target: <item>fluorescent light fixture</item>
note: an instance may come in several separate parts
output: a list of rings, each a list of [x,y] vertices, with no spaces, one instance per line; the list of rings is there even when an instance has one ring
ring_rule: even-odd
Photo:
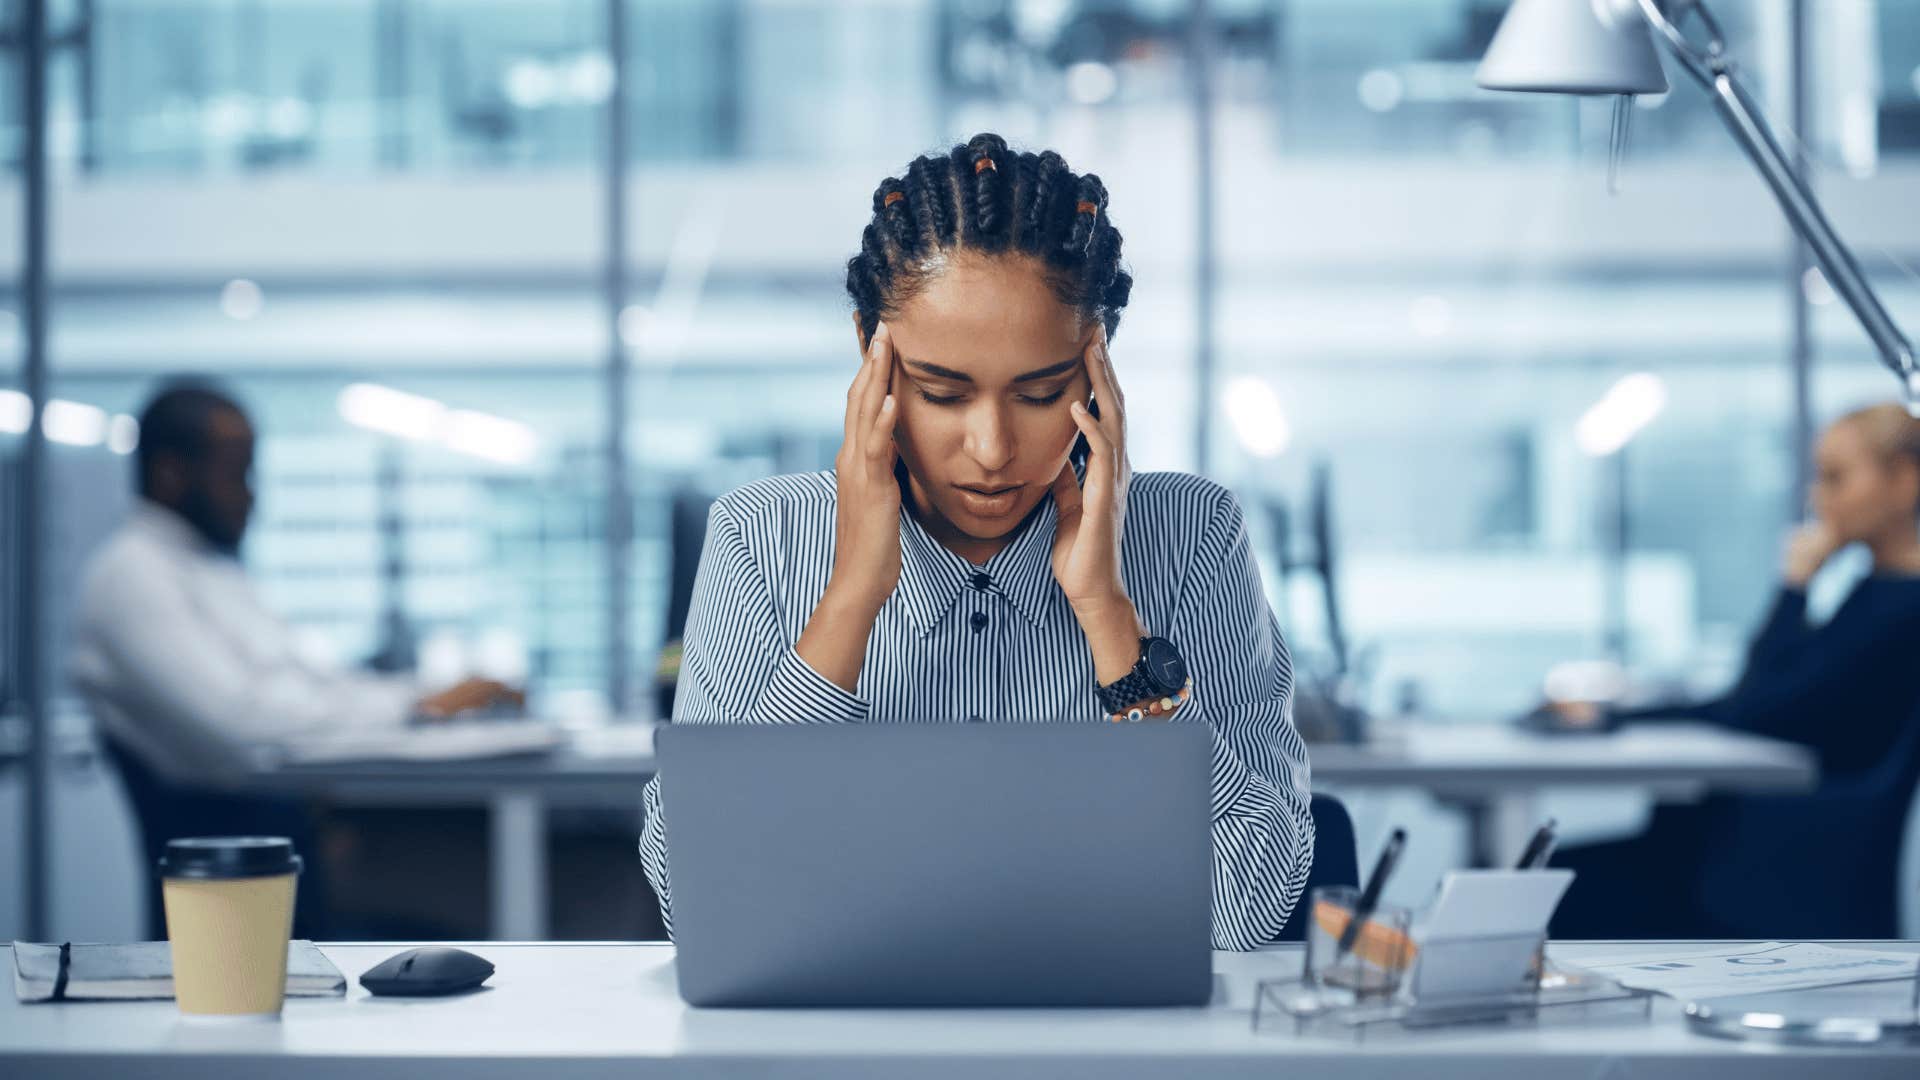
[[[1659,377],[1648,373],[1636,373],[1624,377],[1612,386],[1603,397],[1587,410],[1577,423],[1575,433],[1577,445],[1585,453],[1594,457],[1609,456],[1621,450],[1663,411],[1667,398],[1666,386]]]
[[[1096,105],[1106,102],[1114,96],[1118,88],[1118,78],[1113,69],[1106,64],[1095,61],[1084,61],[1071,64],[1066,71],[1066,84],[1069,97],[1080,105]]]
[[[538,454],[539,440],[534,430],[526,424],[476,411],[456,410],[447,414],[441,440],[449,449],[505,465],[525,465]]]
[[[611,60],[605,54],[596,51],[579,54],[568,66],[565,76],[565,86],[575,102],[587,105],[598,105],[608,100],[614,88],[615,74]]]
[[[447,409],[443,404],[432,399],[369,383],[354,383],[343,389],[337,399],[337,408],[342,418],[353,425],[377,432],[416,441],[426,441],[436,438]]]
[[[107,440],[108,448],[114,453],[122,455],[130,454],[137,448],[139,439],[139,424],[136,418],[126,414],[116,414],[109,423]]]
[[[1446,298],[1436,295],[1425,295],[1415,299],[1410,306],[1409,317],[1412,327],[1419,336],[1429,338],[1443,337],[1451,330],[1453,322],[1453,307]]]
[[[60,399],[51,399],[46,405],[43,417],[44,430],[48,440],[68,445],[81,446],[99,445],[105,439],[108,425],[108,415],[104,410],[92,405]]]
[[[504,465],[524,465],[532,461],[539,451],[539,437],[533,428],[521,422],[473,410],[453,409],[434,399],[371,383],[354,383],[341,390],[337,404],[341,417],[351,424],[374,432],[420,442],[436,442],[456,452]]]
[[[1401,103],[1405,95],[1405,84],[1396,72],[1383,68],[1374,68],[1363,74],[1357,85],[1358,96],[1363,106],[1377,113],[1390,112]]]
[[[1255,376],[1241,376],[1230,381],[1222,390],[1222,403],[1237,441],[1250,456],[1262,459],[1274,458],[1284,452],[1291,440],[1291,431],[1278,395],[1268,381]]]
[[[547,65],[537,60],[524,59],[516,61],[509,66],[505,78],[505,92],[508,99],[514,106],[524,109],[538,109],[553,103],[560,89],[558,75]]]
[[[30,429],[33,413],[32,404],[27,394],[13,390],[0,389],[0,433],[15,434],[24,434]]]
[[[247,278],[230,280],[222,289],[219,303],[224,314],[237,321],[249,321],[260,315],[264,307],[264,294],[259,285]]]

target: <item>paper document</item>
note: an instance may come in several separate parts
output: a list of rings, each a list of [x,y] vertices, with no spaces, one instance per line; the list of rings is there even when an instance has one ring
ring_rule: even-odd
[[[286,748],[285,761],[298,765],[348,761],[455,761],[550,751],[565,740],[558,726],[538,721],[469,721],[387,730],[357,730],[302,739]]]
[[[1567,965],[1608,977],[1630,987],[1645,989],[1688,1000],[1914,977],[1920,958],[1916,953],[1819,945],[1770,942],[1709,949],[1679,946],[1673,951],[1647,950],[1634,955],[1585,959]]]

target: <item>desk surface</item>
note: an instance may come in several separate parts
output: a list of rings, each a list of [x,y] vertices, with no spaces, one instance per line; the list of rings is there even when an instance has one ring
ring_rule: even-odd
[[[1817,761],[1811,752],[1797,744],[1691,722],[1647,724],[1596,735],[1545,735],[1497,725],[1410,727],[1401,738],[1363,746],[1315,745],[1310,753],[1314,781],[1346,786],[1385,786],[1398,784],[1469,793],[1548,786],[1629,785],[1679,789],[1690,786],[1720,790],[1797,790],[1809,788],[1817,781]]]
[[[1255,980],[1298,974],[1298,948],[1280,947],[1254,954],[1216,954],[1217,999],[1210,1008],[1094,1010],[702,1010],[685,1007],[676,997],[671,946],[491,944],[469,946],[498,966],[489,989],[458,999],[372,1000],[354,983],[347,1000],[291,1000],[280,1022],[208,1023],[182,1020],[170,1002],[26,1005],[0,995],[0,1074],[41,1078],[120,1075],[199,1077],[218,1074],[367,1079],[429,1075],[538,1078],[751,1075],[769,1077],[1029,1076],[1110,1078],[1139,1076],[1479,1078],[1497,1074],[1660,1077],[1747,1076],[1920,1076],[1920,1049],[1810,1050],[1720,1040],[1688,1031],[1675,1004],[1660,998],[1651,1019],[1610,1020],[1589,1025],[1436,1033],[1363,1044],[1250,1029]],[[350,978],[403,946],[326,945],[325,950]],[[1561,959],[1623,951],[1620,945],[1555,945]]]
[[[1315,786],[1411,786],[1447,793],[1473,794],[1561,785],[1647,786],[1694,794],[1701,790],[1796,790],[1811,787],[1818,775],[1813,755],[1795,744],[1691,723],[1649,725],[1593,736],[1546,736],[1494,725],[1412,727],[1403,737],[1366,746],[1314,745],[1309,750]],[[520,785],[557,793],[637,795],[637,783],[654,772],[650,725],[633,725],[580,735],[555,752],[540,755],[445,761],[371,761],[289,766],[261,775],[279,791],[304,790],[318,794],[409,790],[445,794]]]

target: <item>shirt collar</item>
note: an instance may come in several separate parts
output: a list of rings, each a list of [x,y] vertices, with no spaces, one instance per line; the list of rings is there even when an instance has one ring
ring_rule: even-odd
[[[1057,524],[1057,506],[1049,491],[1031,512],[1013,540],[984,565],[976,566],[935,540],[903,502],[900,514],[901,581],[895,597],[904,605],[918,635],[924,639],[943,618],[963,589],[973,588],[976,575],[985,575],[984,590],[1004,596],[1018,613],[1034,626],[1042,626],[1056,603],[1065,602],[1051,571],[1051,552]],[[1083,476],[1083,466],[1075,465],[1076,477]]]
[[[150,499],[138,497],[129,514],[129,525],[169,548],[209,555],[216,553],[213,547],[178,513]]]

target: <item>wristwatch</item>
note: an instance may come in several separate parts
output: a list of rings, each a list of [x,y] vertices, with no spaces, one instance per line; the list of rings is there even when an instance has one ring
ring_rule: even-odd
[[[1141,655],[1129,674],[1114,683],[1099,688],[1098,693],[1102,707],[1109,714],[1123,713],[1130,707],[1151,699],[1176,695],[1187,686],[1188,672],[1184,659],[1170,641],[1159,637],[1141,638]]]

